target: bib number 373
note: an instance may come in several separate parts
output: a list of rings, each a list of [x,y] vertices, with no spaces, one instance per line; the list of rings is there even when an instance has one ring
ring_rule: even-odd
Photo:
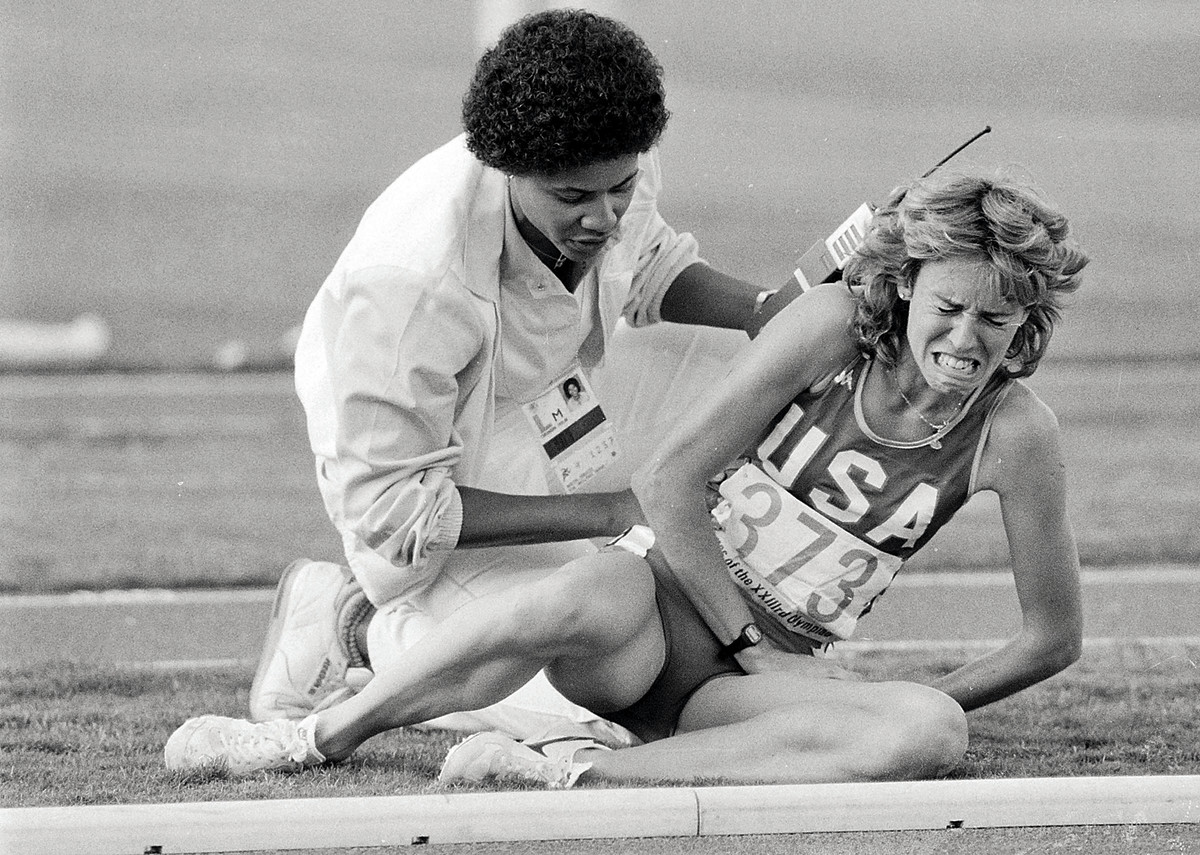
[[[734,551],[741,567],[731,569],[745,587],[769,590],[772,602],[760,597],[782,621],[797,631],[810,624],[822,634],[844,639],[851,635],[866,606],[888,586],[901,565],[901,560],[868,544],[801,502],[752,464],[747,464],[721,483],[719,490],[726,502],[715,511],[727,548]]]

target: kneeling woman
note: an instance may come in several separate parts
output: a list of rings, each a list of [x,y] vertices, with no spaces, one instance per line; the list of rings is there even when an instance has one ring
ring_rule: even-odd
[[[799,782],[933,777],[959,761],[967,743],[965,711],[1002,698],[1060,671],[1076,659],[1082,642],[1077,554],[1066,514],[1064,470],[1055,416],[1019,379],[1034,373],[1048,343],[1063,295],[1074,290],[1087,259],[1070,238],[1066,219],[1024,185],[1000,179],[934,176],[900,189],[876,212],[865,243],[846,269],[845,281],[816,287],[783,308],[707,398],[696,403],[633,486],[658,543],[643,529],[549,577],[466,605],[422,640],[411,665],[377,675],[357,696],[299,722],[252,723],[209,715],[190,720],[167,742],[167,766],[180,769],[219,760],[235,772],[308,765],[346,756],[377,732],[496,702],[543,667],[565,696],[631,729],[644,744],[613,750],[580,740],[529,746],[496,734],[477,734],[453,749],[442,772],[446,781],[515,773],[563,787],[580,778]],[[895,574],[974,493],[998,493],[1023,620],[1022,631],[1005,646],[925,686],[906,682],[865,683],[812,652],[848,635]]]

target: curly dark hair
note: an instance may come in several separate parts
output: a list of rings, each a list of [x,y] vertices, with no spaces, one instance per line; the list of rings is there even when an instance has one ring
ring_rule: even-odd
[[[1075,243],[1065,216],[1049,204],[1032,186],[1009,178],[940,174],[897,188],[875,212],[864,242],[847,264],[843,277],[850,286],[861,286],[854,324],[860,350],[877,358],[884,365],[895,365],[907,321],[909,304],[898,296],[902,286],[912,286],[924,261],[960,257],[978,259],[988,288],[1003,300],[1011,300],[1028,310],[1028,316],[1016,333],[1000,370],[1015,378],[1033,374],[1046,350],[1061,309],[1063,296],[1078,289],[1088,257]]]
[[[514,175],[548,174],[647,151],[658,141],[668,121],[661,65],[638,35],[620,22],[581,10],[553,10],[526,16],[505,30],[497,44],[482,55],[463,101],[463,121],[469,150],[486,165]]]

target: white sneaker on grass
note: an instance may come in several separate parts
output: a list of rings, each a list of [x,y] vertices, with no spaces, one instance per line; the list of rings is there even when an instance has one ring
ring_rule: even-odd
[[[477,783],[489,778],[515,777],[529,782],[543,784],[552,789],[563,789],[572,787],[583,773],[592,767],[592,763],[573,761],[577,752],[584,749],[611,750],[606,746],[592,739],[561,739],[531,745],[519,742],[504,734],[496,732],[485,732],[472,735],[449,751],[438,778],[439,782],[446,783],[460,781]]]
[[[205,715],[189,719],[172,734],[164,748],[164,762],[169,770],[188,771],[211,766],[224,768],[232,775],[242,776],[265,770],[296,770],[325,763],[325,757],[316,749],[314,741],[315,715],[298,722],[284,719],[257,723],[215,715]]]
[[[347,568],[333,563],[299,559],[285,569],[278,584],[270,625],[249,695],[250,718],[255,721],[269,721],[280,718],[299,719],[351,696],[355,690],[345,681],[351,658],[340,622],[346,612],[369,607],[364,593]]]

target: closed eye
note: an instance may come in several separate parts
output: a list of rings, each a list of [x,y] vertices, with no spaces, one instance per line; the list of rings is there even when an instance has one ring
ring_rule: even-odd
[[[1000,329],[1012,326],[1019,326],[1024,323],[1025,317],[1024,313],[1016,315],[1010,314],[985,314],[980,315],[987,323],[996,328]]]
[[[1023,318],[1006,314],[998,315],[987,313],[977,313],[977,317],[989,326],[996,329],[1002,329],[1012,326],[1018,326],[1023,322]],[[942,303],[933,307],[935,312],[941,316],[947,317],[960,314],[965,311],[965,306],[950,303]]]

